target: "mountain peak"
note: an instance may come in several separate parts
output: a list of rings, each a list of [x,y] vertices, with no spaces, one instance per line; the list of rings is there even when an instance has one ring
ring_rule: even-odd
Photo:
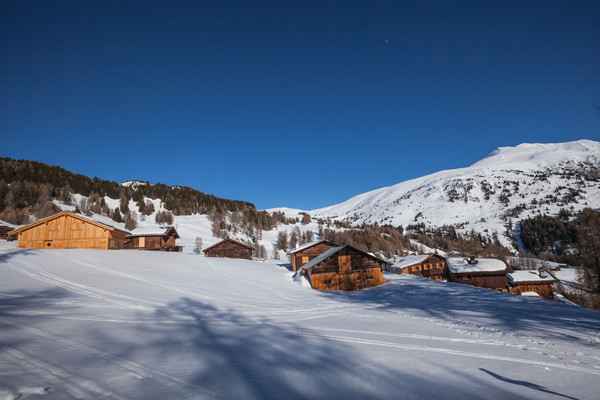
[[[471,165],[471,167],[480,167],[496,169],[516,169],[520,170],[545,168],[554,165],[559,165],[564,163],[575,164],[582,162],[600,162],[600,142],[583,139],[582,140],[560,143],[525,143],[512,147],[500,147],[493,151],[485,158]]]

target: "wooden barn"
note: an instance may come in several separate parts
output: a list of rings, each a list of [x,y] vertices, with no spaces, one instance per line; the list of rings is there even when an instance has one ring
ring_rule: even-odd
[[[472,257],[470,258],[448,258],[446,261],[448,269],[448,281],[461,283],[479,287],[487,288],[508,293],[509,288],[508,283],[507,273],[512,272],[503,261],[496,259],[476,258]]]
[[[218,257],[235,258],[252,260],[252,256],[253,248],[250,246],[232,239],[227,238],[203,250],[206,257]]]
[[[82,248],[99,249],[122,249],[127,232],[67,211],[64,211],[11,231],[10,235],[16,236],[19,248],[50,249]]]
[[[347,245],[330,248],[324,253],[305,264],[298,271],[298,273],[303,273],[308,279],[314,289],[327,291],[330,290],[343,290],[347,291],[358,290],[368,287],[378,286],[384,282],[383,271],[385,267],[385,261]]]
[[[524,295],[522,294],[533,292],[537,293],[542,298],[549,299],[553,299],[553,284],[558,282],[552,275],[542,270],[519,270],[507,274],[508,282],[510,286],[510,293]]]
[[[180,238],[175,228],[169,225],[165,230],[158,232],[154,230],[148,231],[138,230],[126,236],[124,247],[128,249],[153,250],[160,251],[181,252],[183,247],[176,245],[176,239]]]
[[[389,268],[390,271],[399,274],[410,274],[425,277],[434,280],[441,281],[446,280],[447,271],[445,258],[435,253],[430,254],[416,255],[412,255],[401,257],[394,262]]]
[[[337,247],[338,245],[332,242],[325,240],[308,244],[307,244],[293,250],[290,250],[288,253],[290,260],[290,264],[294,272],[301,268],[301,267],[333,247]]]

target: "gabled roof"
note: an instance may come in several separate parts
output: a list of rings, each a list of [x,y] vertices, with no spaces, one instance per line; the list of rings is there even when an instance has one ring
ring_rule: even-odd
[[[168,236],[173,231],[175,238],[180,238],[176,230],[173,226],[169,226],[164,229],[163,227],[164,231],[158,231],[157,228],[151,227],[153,228],[146,228],[136,229],[130,234],[125,237],[129,238],[142,237],[147,237]]]
[[[207,252],[207,251],[224,243],[229,241],[237,245],[242,246],[251,250],[253,250],[253,247],[250,246],[238,241],[228,238],[225,239],[203,250],[203,252]]]
[[[557,279],[548,273],[547,272],[545,277],[540,277],[538,270],[519,270],[507,274],[510,283],[517,285],[518,284],[529,284],[552,283],[557,282]]]
[[[339,246],[335,243],[327,240],[320,240],[322,241],[313,242],[306,244],[303,245],[294,249],[290,249],[287,253],[287,255],[291,255],[296,253],[307,249],[317,245],[320,244],[326,244],[331,246],[334,247]]]
[[[471,274],[475,273],[486,274],[504,273],[511,272],[503,261],[497,259],[481,258],[474,259],[478,262],[473,264],[468,263],[468,258],[455,257],[453,258],[447,258],[446,262],[451,273],[458,274],[462,274],[467,273]]]
[[[334,255],[345,248],[349,248],[367,257],[382,263],[385,263],[385,261],[377,257],[367,253],[348,245],[343,245],[341,246],[337,246],[330,249],[325,252],[302,266],[298,271],[307,270],[319,264],[323,261],[329,257]]]
[[[412,255],[406,256],[399,258],[399,260],[390,267],[392,268],[402,268],[411,266],[419,264],[436,254],[434,253],[430,253],[432,254]]]
[[[30,224],[21,227],[9,232],[10,236],[45,223],[52,220],[65,216],[69,216],[71,217],[107,230],[128,233],[128,232],[114,227],[85,217],[79,214],[77,214],[67,211],[63,211],[58,213],[42,219]]]

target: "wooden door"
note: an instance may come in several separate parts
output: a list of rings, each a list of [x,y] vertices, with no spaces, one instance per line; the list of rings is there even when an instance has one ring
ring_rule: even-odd
[[[340,256],[338,257],[339,271],[342,272],[351,272],[352,269],[351,264],[351,257],[350,255],[346,255],[344,256]]]

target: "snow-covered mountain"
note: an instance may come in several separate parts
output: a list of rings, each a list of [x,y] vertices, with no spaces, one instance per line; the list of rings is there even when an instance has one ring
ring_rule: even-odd
[[[368,223],[389,224],[397,226],[424,222],[428,226],[454,225],[464,232],[472,230],[492,236],[496,231],[502,244],[507,245],[511,242],[505,235],[510,221],[514,223],[524,218],[540,213],[553,214],[564,208],[576,211],[586,207],[600,208],[600,141],[581,140],[571,142],[551,144],[522,144],[515,147],[500,147],[485,158],[469,167],[443,171],[358,195],[342,203],[328,207],[310,211],[311,216],[348,221],[354,224]]]

